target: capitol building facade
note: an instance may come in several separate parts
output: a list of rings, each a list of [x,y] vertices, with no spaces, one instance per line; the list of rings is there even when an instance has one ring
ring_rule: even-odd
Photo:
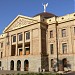
[[[19,15],[5,28],[3,32],[0,36],[0,69],[2,70],[6,70],[23,71],[35,72],[48,71],[65,71],[65,70],[67,71],[72,70],[70,71],[75,71],[75,13],[64,15],[66,16],[60,16],[60,17],[53,14],[47,12],[43,12],[43,13],[38,14],[33,17],[26,17],[28,16]]]

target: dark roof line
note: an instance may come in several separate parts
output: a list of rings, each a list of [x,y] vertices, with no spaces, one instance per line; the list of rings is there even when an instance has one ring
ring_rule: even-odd
[[[40,13],[34,16],[34,17],[39,15],[42,16],[47,19],[48,18],[50,18],[55,16],[57,16],[51,13],[45,12],[41,12],[43,13]]]

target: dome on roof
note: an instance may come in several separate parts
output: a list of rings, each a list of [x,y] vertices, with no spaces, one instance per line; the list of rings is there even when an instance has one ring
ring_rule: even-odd
[[[55,16],[57,16],[51,13],[45,12],[41,13],[40,13],[34,16],[34,17],[40,15],[40,16],[44,16],[44,18],[50,18]]]

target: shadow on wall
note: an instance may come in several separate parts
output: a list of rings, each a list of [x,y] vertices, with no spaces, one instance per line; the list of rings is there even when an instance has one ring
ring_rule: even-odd
[[[57,59],[54,59],[53,70],[54,71],[71,71],[71,63],[70,65],[69,61],[67,61],[67,58],[65,58],[61,60],[58,60],[58,67],[57,64]]]

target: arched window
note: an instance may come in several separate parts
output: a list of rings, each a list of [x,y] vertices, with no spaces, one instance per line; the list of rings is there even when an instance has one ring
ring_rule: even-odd
[[[14,62],[15,61],[11,60],[10,65],[10,70],[14,70]]]
[[[21,61],[19,59],[17,62],[17,71],[20,71],[21,69]]]
[[[30,61],[26,60],[24,62],[24,71],[28,71],[29,66],[29,62]]]

